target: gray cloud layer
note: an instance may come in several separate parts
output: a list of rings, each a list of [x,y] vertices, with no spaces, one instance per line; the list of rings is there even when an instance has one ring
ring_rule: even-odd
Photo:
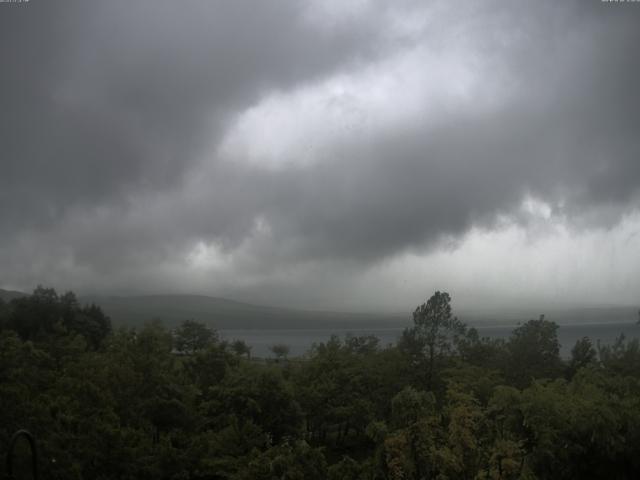
[[[570,223],[578,226],[615,225],[623,214],[637,208],[640,183],[640,63],[637,59],[640,12],[636,5],[576,2],[489,2],[482,4],[369,3],[352,11],[341,3],[303,6],[301,2],[32,2],[0,5],[0,172],[0,265],[6,285],[22,286],[59,279],[75,288],[125,287],[180,289],[185,277],[175,271],[195,245],[214,245],[230,266],[224,272],[232,285],[239,277],[270,292],[288,271],[296,282],[296,266],[339,262],[361,270],[402,252],[437,248],[443,238],[452,240],[478,225],[490,228],[502,214],[517,221],[521,203],[528,195],[542,200]],[[330,124],[300,128],[300,143],[314,145],[313,162],[300,162],[310,154],[304,149],[286,151],[292,161],[273,168],[245,159],[241,150],[220,148],[250,111],[267,111],[249,143],[276,143],[288,133],[269,121],[269,98],[286,106],[292,96],[311,96],[334,79],[357,87],[355,106],[366,110],[346,133]],[[409,78],[393,78],[393,65],[405,65],[399,75],[414,74],[437,93],[403,102],[403,91],[382,90],[385,109],[370,113],[368,95],[376,102],[375,73],[391,75],[393,85],[410,85]],[[446,76],[461,69],[471,78],[459,94],[452,86],[459,80]],[[351,99],[348,94],[331,97],[348,117]],[[302,116],[293,120],[293,131],[308,120]]]

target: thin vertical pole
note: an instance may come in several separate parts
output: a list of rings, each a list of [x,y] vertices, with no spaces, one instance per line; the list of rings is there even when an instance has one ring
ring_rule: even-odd
[[[6,463],[7,473],[10,479],[13,479],[13,452],[18,439],[23,435],[28,440],[32,454],[32,469],[33,479],[37,480],[38,477],[37,472],[37,451],[34,436],[26,430],[19,430],[12,436],[7,455]]]

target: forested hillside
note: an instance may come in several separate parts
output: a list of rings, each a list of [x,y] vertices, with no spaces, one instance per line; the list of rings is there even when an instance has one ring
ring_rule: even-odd
[[[483,338],[453,315],[451,297],[439,291],[413,311],[413,319],[396,345],[382,347],[376,337],[333,337],[313,347],[303,358],[287,358],[286,349],[274,348],[275,359],[256,359],[243,341],[222,342],[210,327],[188,320],[174,330],[152,321],[140,327],[115,329],[100,307],[80,305],[72,292],[60,296],[52,289],[37,288],[32,296],[0,302],[0,450],[5,453],[12,432],[24,427],[38,439],[40,478],[79,479],[381,480],[420,479],[635,479],[640,473],[640,344],[621,338],[614,346],[594,345],[586,338],[577,342],[568,361],[560,359],[556,324],[541,317],[518,326],[507,341]]]

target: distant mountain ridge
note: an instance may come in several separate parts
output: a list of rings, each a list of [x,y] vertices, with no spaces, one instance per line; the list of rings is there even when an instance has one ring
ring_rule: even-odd
[[[19,298],[24,297],[29,295],[23,292],[10,290],[0,289],[0,297],[3,301],[8,302],[14,299],[15,298]]]
[[[81,304],[93,303],[99,305],[112,320],[114,325],[139,326],[152,319],[159,319],[168,326],[172,327],[187,319],[199,321],[218,329],[355,329],[367,329],[408,327],[412,325],[411,314],[412,308],[407,308],[407,313],[366,313],[317,311],[259,305],[204,295],[171,294],[155,295],[122,296],[94,295],[78,296]],[[635,323],[638,319],[638,307],[603,306],[567,308],[508,310],[504,309],[486,310],[463,309],[453,311],[459,318],[470,326],[505,325],[517,325],[544,313],[547,319],[562,325],[598,323]],[[0,289],[0,298],[7,301],[29,295],[23,292]]]
[[[175,325],[186,319],[195,319],[218,329],[292,329],[397,328],[401,326],[411,326],[411,307],[404,313],[366,313],[317,311],[259,305],[203,295],[146,295],[142,296],[87,296],[78,298],[83,303],[97,303],[112,319],[114,324],[139,325],[150,319],[157,318],[169,325]],[[506,310],[480,313],[473,310],[460,310],[455,313],[470,326],[478,326],[495,324],[514,325],[535,319],[544,312],[547,319],[563,324],[614,323],[632,323],[638,320],[638,309],[634,307],[607,307],[561,308],[512,311]]]
[[[83,296],[78,299],[83,303],[94,303],[100,306],[116,325],[139,325],[151,319],[158,319],[170,326],[176,325],[186,319],[193,319],[207,324],[218,329],[238,329],[301,328],[305,329],[320,328],[339,328],[360,326],[379,327],[397,326],[401,322],[409,324],[409,315],[352,313],[344,312],[313,311],[257,305],[221,298],[199,295],[147,295],[130,297],[118,296]]]

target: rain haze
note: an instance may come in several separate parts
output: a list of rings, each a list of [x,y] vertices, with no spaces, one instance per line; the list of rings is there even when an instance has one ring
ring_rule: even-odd
[[[408,311],[438,289],[450,292],[457,308],[513,308],[519,306],[636,305],[640,288],[640,79],[640,9],[637,4],[594,1],[524,2],[237,1],[33,1],[0,5],[0,288],[30,291],[37,283],[85,294],[192,293],[228,298],[261,304],[309,309],[361,311]]]
[[[640,0],[0,0],[0,458],[0,479],[153,480],[640,480]]]

